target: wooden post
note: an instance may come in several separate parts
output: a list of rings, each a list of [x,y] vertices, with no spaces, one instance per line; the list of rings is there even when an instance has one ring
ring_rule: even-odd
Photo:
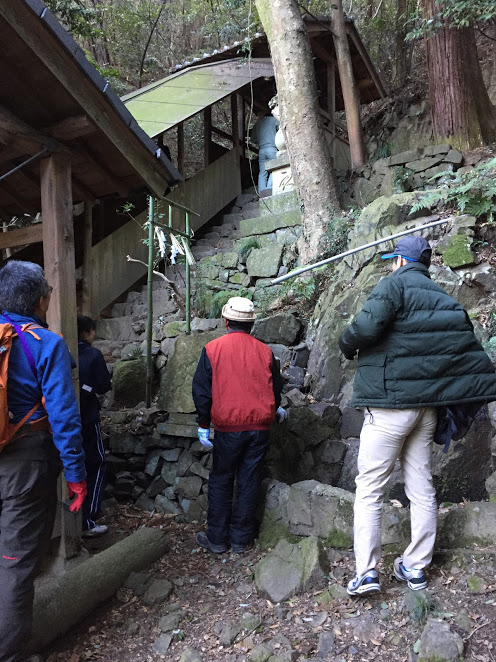
[[[92,233],[93,229],[92,218],[92,212],[93,208],[91,204],[86,202],[84,208],[83,237],[83,269],[82,292],[82,314],[91,317],[93,316],[92,303]]]
[[[231,119],[233,142],[233,148],[238,149],[239,151],[240,141],[239,127],[238,106],[238,99],[236,94],[232,94],[230,98],[231,100]]]
[[[65,340],[73,357],[77,360],[77,321],[74,237],[72,207],[71,164],[67,157],[59,153],[55,153],[41,161],[41,209],[43,225],[44,270],[47,282],[53,289],[47,319],[51,330],[63,334]],[[60,544],[58,554],[59,561],[77,554],[79,550],[79,536],[82,519],[75,517],[61,506],[55,528],[60,538]],[[59,499],[67,500],[67,487],[64,480],[59,480]],[[73,378],[76,394],[79,392],[77,371],[73,371]]]
[[[184,177],[184,124],[182,121],[177,127],[177,155],[178,163],[177,165],[179,173]]]
[[[353,74],[351,56],[346,31],[342,0],[337,0],[332,6],[332,33],[335,49],[345,109],[352,164],[353,168],[363,165],[367,161],[360,115],[360,101],[358,89]]]
[[[242,148],[242,156],[245,156],[246,152],[246,147],[245,138],[246,134],[245,125],[245,107],[244,98],[238,94],[237,97],[238,128],[239,135]]]
[[[335,114],[336,108],[336,96],[335,92],[336,78],[335,74],[336,66],[334,58],[331,63],[327,63],[327,100],[328,112],[331,118],[331,127],[332,139],[331,152],[333,163],[335,163],[335,152],[336,130]]]
[[[209,106],[204,109],[203,113],[204,117],[204,169],[210,164],[210,150],[211,134],[212,118],[211,107]]]

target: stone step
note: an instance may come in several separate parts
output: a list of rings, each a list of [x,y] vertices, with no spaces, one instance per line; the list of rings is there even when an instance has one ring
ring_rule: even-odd
[[[292,211],[288,211],[270,216],[262,216],[241,221],[240,226],[240,233],[243,238],[255,235],[268,234],[282,228],[292,227],[301,225],[301,215],[298,209],[293,209]]]
[[[289,191],[289,192],[263,198],[263,200],[260,204],[260,216],[264,218],[266,217],[270,217],[275,214],[282,214],[291,211],[299,210],[299,206],[295,191]]]
[[[194,419],[194,414],[193,416],[194,424],[188,425],[177,424],[168,422],[158,424],[156,429],[158,434],[162,435],[182,437],[185,438],[197,438],[198,434],[198,425]],[[210,433],[210,439],[214,439],[214,432],[212,427]]]

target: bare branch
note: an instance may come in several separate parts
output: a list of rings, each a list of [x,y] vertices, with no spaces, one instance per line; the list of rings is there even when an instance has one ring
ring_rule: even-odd
[[[158,276],[164,280],[172,289],[176,298],[177,303],[183,312],[185,312],[186,308],[184,299],[180,293],[178,288],[174,282],[169,279],[163,274],[159,271],[153,270],[153,274]],[[144,261],[137,259],[131,258],[131,256],[127,255],[126,258],[128,262],[131,262],[141,264],[146,267],[149,267]]]

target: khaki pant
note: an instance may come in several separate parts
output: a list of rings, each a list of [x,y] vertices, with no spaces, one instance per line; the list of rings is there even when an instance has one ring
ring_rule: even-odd
[[[381,513],[385,485],[393,469],[395,460],[399,459],[404,478],[406,495],[410,501],[411,513],[411,542],[402,557],[405,568],[422,568],[428,565],[432,558],[437,526],[437,507],[431,472],[431,452],[437,417],[436,408],[426,408],[399,410],[374,408],[365,410],[364,424],[361,432],[358,465],[359,474],[356,479],[356,496],[354,510],[354,545],[357,575],[362,575],[376,567],[381,555]]]

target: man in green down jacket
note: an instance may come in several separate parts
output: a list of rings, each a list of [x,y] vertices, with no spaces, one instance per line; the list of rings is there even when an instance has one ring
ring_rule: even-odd
[[[358,350],[358,363],[351,406],[365,408],[364,424],[361,432],[354,512],[354,547],[356,562],[356,576],[348,583],[348,594],[358,595],[381,590],[376,568],[381,552],[380,526],[384,487],[399,457],[405,483],[405,490],[411,505],[411,543],[394,565],[395,577],[415,590],[427,587],[424,568],[431,562],[436,534],[437,508],[431,472],[431,453],[439,407],[456,407],[496,400],[496,375],[492,363],[473,333],[473,327],[464,308],[429,278],[431,247],[421,236],[406,236],[399,241],[392,254],[384,255],[382,259],[393,258],[393,273],[379,282],[353,322],[340,336],[339,345],[346,358],[352,361]]]

